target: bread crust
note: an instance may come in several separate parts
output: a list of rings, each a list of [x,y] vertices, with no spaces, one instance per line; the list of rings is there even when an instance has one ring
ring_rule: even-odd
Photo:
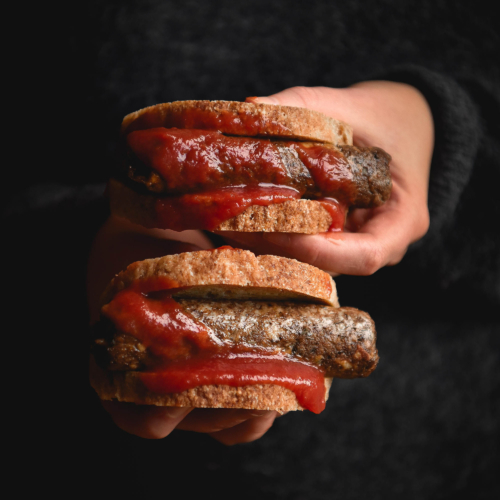
[[[230,408],[264,410],[274,410],[280,413],[297,410],[303,410],[302,406],[298,404],[295,394],[289,389],[274,384],[264,384],[235,387],[224,385],[206,385],[171,394],[158,394],[147,390],[140,380],[137,372],[111,372],[101,369],[91,356],[90,365],[90,380],[92,386],[102,400],[114,400],[139,404],[162,406],[191,407],[206,408]],[[325,380],[325,398],[328,399],[328,393],[332,379],[328,377]]]
[[[189,100],[154,105],[129,114],[122,120],[121,133],[125,135],[132,131],[158,127],[175,128],[192,128],[216,130],[232,135],[270,137],[325,142],[344,145],[353,145],[353,130],[348,124],[329,117],[319,112],[304,108],[267,104],[227,101]]]
[[[300,199],[298,200],[290,200],[283,203],[270,205],[266,207],[257,205],[251,206],[237,216],[225,221],[215,228],[214,231],[265,232],[284,232],[308,234],[315,234],[328,231],[332,221],[331,215],[327,211],[319,202],[312,200]],[[153,195],[141,194],[128,187],[116,179],[111,179],[108,184],[108,189],[111,213],[144,227],[153,228],[161,227],[156,217],[155,206],[157,197]]]
[[[298,300],[329,304],[335,307],[339,306],[335,284],[330,275],[317,268],[293,259],[268,255],[256,256],[250,251],[225,247],[213,250],[193,252],[189,252],[136,262],[130,265],[113,279],[104,292],[100,302],[105,305],[120,291],[132,285],[137,280],[166,277],[180,287],[195,287],[187,290],[181,290],[173,296],[198,298],[201,294],[207,298],[270,300]]]

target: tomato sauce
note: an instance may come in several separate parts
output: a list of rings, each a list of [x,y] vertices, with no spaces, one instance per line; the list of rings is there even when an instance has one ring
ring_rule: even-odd
[[[348,206],[352,203],[356,195],[356,188],[352,173],[346,160],[339,151],[322,145],[311,146],[291,141],[277,143],[266,139],[224,136],[217,131],[158,127],[129,133],[126,139],[129,150],[129,159],[133,163],[137,160],[147,169],[156,171],[163,181],[162,190],[155,204],[156,226],[179,231],[190,229],[214,229],[223,222],[240,214],[253,205],[266,206],[304,197],[321,201],[332,217],[331,231],[342,231]],[[293,154],[307,167],[298,174],[294,163]],[[284,145],[289,149],[288,160],[283,160],[278,144]]]
[[[321,145],[315,146],[306,146],[300,143],[293,143],[289,145],[296,150],[300,159],[310,172],[318,189],[323,197],[331,197],[350,205],[356,196],[356,186],[354,182],[352,170],[348,166],[347,160],[336,150]]]
[[[315,413],[319,413],[325,409],[325,395],[324,376],[321,371],[310,365],[283,357],[244,353],[240,355],[229,352],[229,354],[204,358],[195,358],[179,363],[172,364],[167,369],[148,372],[142,372],[140,377],[145,386],[153,392],[166,393],[180,392],[197,386],[217,384],[238,387],[259,384],[274,384],[287,388],[294,392],[300,405],[305,408]]]
[[[229,137],[216,132],[185,129],[175,129],[156,128],[133,132],[127,136],[127,142],[131,151],[143,164],[157,172],[164,181],[165,194],[177,194],[205,191],[228,186],[249,185],[253,186],[263,183],[295,187],[303,193],[305,189],[288,173],[276,144],[268,140],[243,137]]]
[[[260,384],[275,384],[294,391],[300,405],[316,413],[321,412],[325,406],[324,374],[320,369],[306,363],[292,359],[283,354],[248,345],[236,345],[220,341],[211,330],[184,310],[171,296],[172,290],[158,290],[175,284],[164,281],[142,280],[116,294],[112,301],[102,307],[102,314],[113,322],[117,330],[135,336],[151,353],[145,372],[139,372],[139,377],[147,389],[159,393],[179,392],[202,385],[228,385],[233,387]]]
[[[168,197],[158,198],[155,204],[156,219],[159,227],[181,231],[189,229],[200,229],[213,230],[223,222],[243,213],[248,207],[256,205],[266,206],[300,198],[300,194],[296,190],[282,186],[257,186],[255,187],[235,187],[194,194],[187,194],[180,197]]]
[[[343,231],[346,219],[347,213],[347,208],[344,204],[340,203],[336,200],[331,198],[324,198],[316,201],[321,203],[322,207],[331,215],[332,221],[328,230],[330,232],[338,232]]]
[[[290,135],[291,130],[281,123],[269,120],[259,113],[243,112],[236,113],[225,110],[214,112],[210,109],[192,108],[194,109],[184,109],[179,113],[171,111],[159,115],[154,108],[150,111],[146,110],[128,126],[124,132],[129,133],[136,130],[150,129],[158,127],[207,130],[216,130],[226,134],[248,136],[262,136],[271,135],[277,137]]]

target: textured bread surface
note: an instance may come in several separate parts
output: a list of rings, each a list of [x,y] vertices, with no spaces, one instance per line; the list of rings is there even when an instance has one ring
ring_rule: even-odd
[[[331,216],[323,206],[319,202],[311,200],[302,199],[287,201],[283,203],[266,206],[252,206],[239,215],[228,220],[219,225],[215,230],[220,231],[259,232],[275,232],[294,233],[315,234],[323,232],[327,232],[332,222]]]
[[[240,214],[220,224],[215,230],[220,231],[261,232],[284,232],[310,234],[315,234],[328,231],[332,221],[331,216],[319,202],[311,200],[299,199],[265,207],[256,205],[250,207]],[[147,228],[162,228],[157,219],[155,209],[155,203],[158,197],[138,193],[123,184],[115,179],[111,179],[108,185],[111,213]]]
[[[242,102],[226,101],[191,100],[159,104],[139,110],[128,115],[123,120],[121,130],[123,135],[133,131],[157,127],[210,129],[233,135],[272,137],[325,142],[336,144],[352,145],[353,137],[353,132],[351,127],[345,123],[329,117],[321,113],[304,108],[266,104],[258,104]]]
[[[91,357],[90,366],[90,380],[92,386],[102,400],[114,400],[139,404],[165,406],[212,408],[231,408],[269,410],[275,410],[281,413],[304,409],[298,404],[295,394],[289,389],[276,385],[264,384],[235,387],[224,385],[206,385],[171,394],[158,394],[147,390],[140,380],[137,372],[106,372],[96,365],[95,361]],[[332,378],[325,378],[325,394],[327,400]]]
[[[136,262],[130,265],[113,279],[106,289],[101,299],[102,304],[108,303],[115,294],[131,285],[137,280],[147,280],[153,278],[167,278],[175,284],[175,288],[194,287],[194,289],[180,290],[174,297],[196,298],[202,296],[209,298],[236,298],[243,300],[250,298],[257,300],[290,300],[297,299],[328,304],[339,307],[335,284],[330,275],[317,268],[293,259],[268,255],[255,256],[252,252],[228,247],[222,247],[216,250],[189,252]]]

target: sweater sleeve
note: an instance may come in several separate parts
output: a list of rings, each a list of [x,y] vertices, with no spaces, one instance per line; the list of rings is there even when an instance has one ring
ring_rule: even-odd
[[[414,265],[432,272],[443,288],[465,286],[496,302],[500,302],[500,233],[499,229],[500,203],[497,188],[500,182],[500,137],[498,122],[500,107],[499,95],[488,82],[478,79],[456,80],[422,67],[406,66],[384,75],[385,79],[407,83],[419,89],[428,101],[432,111],[435,128],[435,147],[432,160],[429,190],[429,210],[431,218],[430,228],[427,235],[410,249],[410,259]]]

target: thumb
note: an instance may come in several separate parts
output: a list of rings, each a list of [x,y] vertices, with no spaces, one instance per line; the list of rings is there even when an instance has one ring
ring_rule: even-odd
[[[254,97],[247,97],[246,102],[257,104],[273,104],[290,106],[301,107],[319,110],[323,107],[320,101],[324,100],[323,89],[322,87],[305,87],[300,86],[287,89],[270,96]]]
[[[359,97],[356,97],[356,91],[350,89],[319,87],[307,87],[299,86],[286,89],[270,96],[248,97],[245,102],[257,104],[273,104],[306,108],[315,111],[320,112],[335,119],[349,123],[355,130],[358,125],[358,121],[362,124],[366,119],[357,120],[360,110],[360,106]]]
[[[104,407],[112,417],[117,426],[129,433],[148,439],[160,439],[165,437],[170,434],[183,419],[192,409],[188,407],[163,407],[139,405],[114,401],[101,401]]]

